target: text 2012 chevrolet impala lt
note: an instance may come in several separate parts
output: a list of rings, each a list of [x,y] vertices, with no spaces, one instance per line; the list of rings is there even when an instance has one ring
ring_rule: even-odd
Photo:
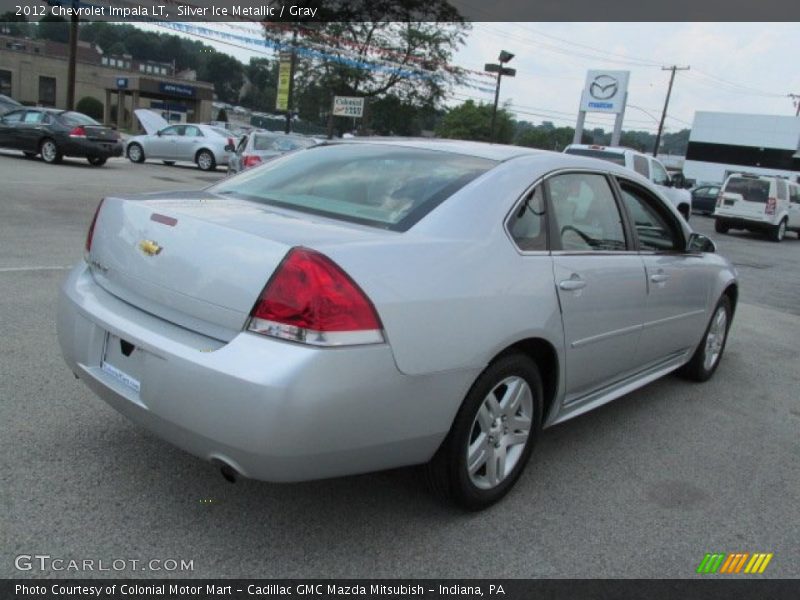
[[[85,259],[64,282],[58,309],[58,337],[68,365],[95,392],[124,415],[181,448],[248,477],[272,481],[308,480],[423,463],[433,488],[468,509],[484,508],[501,498],[519,478],[542,428],[584,413],[677,369],[693,380],[708,380],[719,364],[738,297],[736,272],[706,237],[696,234],[646,179],[606,161],[515,147],[444,141],[371,141],[323,145],[284,156],[201,191],[104,198],[87,234]]]

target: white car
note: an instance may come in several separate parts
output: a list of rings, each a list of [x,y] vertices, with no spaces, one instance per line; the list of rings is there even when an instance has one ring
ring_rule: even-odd
[[[564,153],[583,156],[606,160],[633,170],[650,180],[667,199],[674,205],[688,222],[692,207],[692,197],[690,192],[675,185],[663,164],[656,158],[629,148],[594,145],[572,144],[565,148]]]
[[[715,221],[715,228],[718,233],[726,233],[731,229],[745,229],[751,231],[765,231],[773,241],[782,242],[787,230],[795,231],[800,238],[800,185],[789,181],[781,177],[733,173],[726,180],[718,197],[714,213]]]
[[[134,112],[147,133],[130,138],[126,146],[125,154],[132,162],[141,163],[149,159],[159,159],[166,164],[171,165],[178,161],[195,163],[202,171],[213,171],[218,166],[227,166],[230,155],[228,148],[234,144],[233,135],[223,129],[204,124],[170,124],[158,114],[148,109],[139,109]]]

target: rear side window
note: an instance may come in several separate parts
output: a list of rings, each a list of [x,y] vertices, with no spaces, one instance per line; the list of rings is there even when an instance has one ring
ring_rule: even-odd
[[[288,154],[257,169],[248,170],[209,189],[213,192],[347,221],[404,232],[465,185],[498,164],[493,160],[445,152],[378,144],[342,144],[316,147],[303,152]]]
[[[545,217],[545,204],[543,186],[539,185],[529,194],[511,217],[508,223],[508,230],[518,247],[523,251],[543,251],[547,249],[547,231]]]
[[[777,192],[777,196],[779,200],[787,200],[788,196],[787,187],[787,183],[781,179],[776,181]]]
[[[724,186],[724,193],[738,194],[742,196],[743,200],[750,202],[766,203],[769,196],[770,182],[768,181],[754,178],[736,177],[731,177]]]
[[[645,156],[635,155],[633,157],[633,166],[635,171],[640,174],[649,179],[650,175],[649,170],[648,160]]]
[[[790,201],[796,204],[800,204],[800,186],[793,184],[789,186],[790,188]]]
[[[39,123],[43,121],[43,113],[36,111],[28,111],[25,115],[23,122],[27,124],[35,124]]]
[[[564,151],[568,154],[582,156],[604,160],[621,166],[625,166],[625,158],[623,154],[595,149],[569,148]]]
[[[549,195],[553,208],[552,218],[558,235],[556,246],[560,241],[560,250],[582,252],[589,251],[617,251],[626,249],[626,242],[620,213],[607,179],[603,175],[587,173],[572,173],[554,176],[547,181]]]

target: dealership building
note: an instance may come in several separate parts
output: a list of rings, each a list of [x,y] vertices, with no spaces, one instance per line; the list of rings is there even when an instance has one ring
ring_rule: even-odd
[[[723,182],[729,172],[742,171],[759,174],[784,176],[794,180],[800,175],[800,117],[699,111],[695,113],[683,169],[685,177],[701,182]]]
[[[102,102],[104,123],[126,129],[136,129],[138,125],[132,114],[137,107],[155,110],[171,122],[206,122],[212,119],[213,84],[194,80],[192,72],[176,73],[173,64],[134,60],[130,55],[114,56],[104,55],[97,46],[79,41],[76,64],[75,103],[88,96]],[[0,94],[7,95],[24,104],[67,108],[68,45],[56,42],[0,35]]]

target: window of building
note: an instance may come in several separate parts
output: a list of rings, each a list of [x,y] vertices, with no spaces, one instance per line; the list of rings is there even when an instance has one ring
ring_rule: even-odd
[[[4,70],[0,70],[0,94],[12,97],[12,72]]]
[[[45,106],[55,107],[56,103],[56,79],[52,77],[40,76],[39,79],[39,93],[38,104]]]

